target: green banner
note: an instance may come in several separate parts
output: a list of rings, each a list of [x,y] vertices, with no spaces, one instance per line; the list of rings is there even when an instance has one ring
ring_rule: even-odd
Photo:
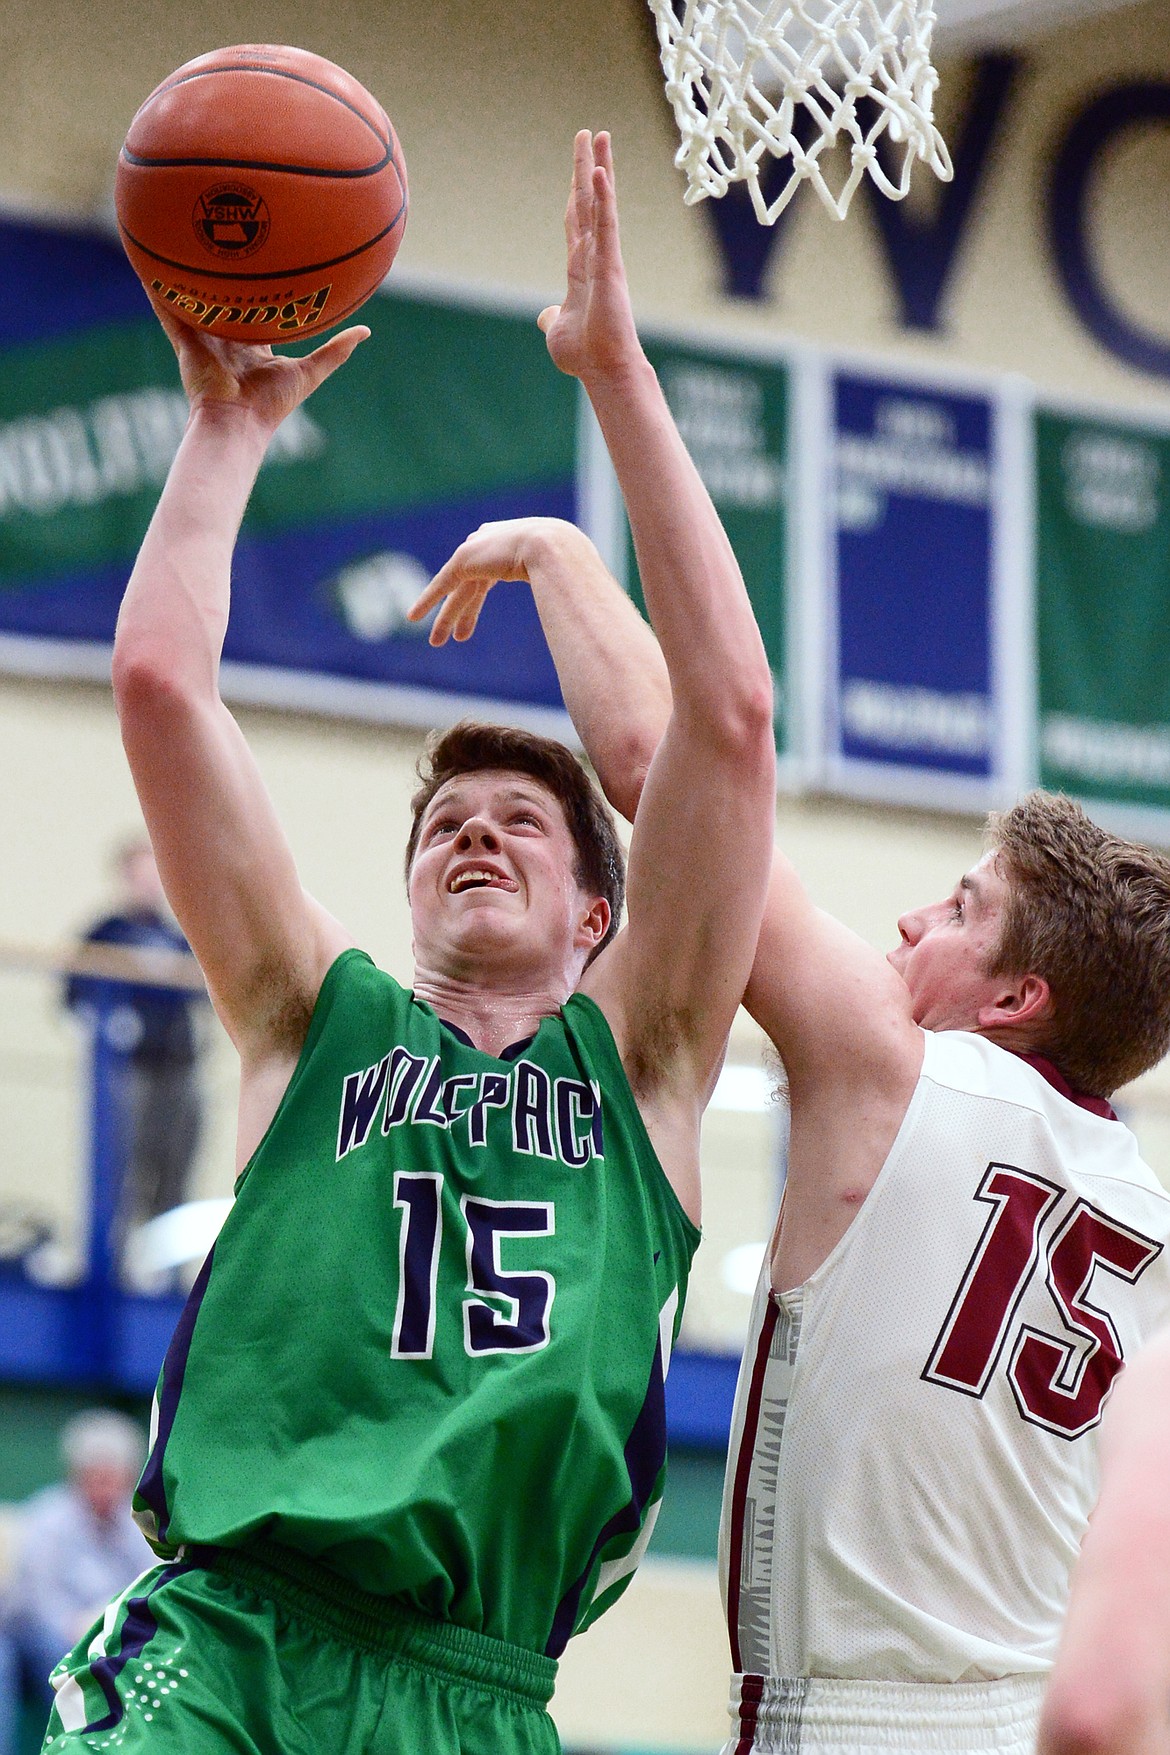
[[[1170,473],[1170,436],[1116,423],[1040,413],[1036,422],[1037,526],[1038,696],[1042,784],[1092,798],[1145,806],[1170,808]]]
[[[478,499],[495,491],[570,479],[574,473],[575,386],[552,368],[535,320],[392,295],[371,306],[372,334],[349,362],[279,429],[248,511],[247,529],[261,533],[408,507]],[[171,347],[154,319],[147,316],[6,349],[0,384],[0,591],[133,558],[187,419]]]
[[[771,665],[774,678],[777,748],[782,753],[791,746],[786,679],[787,649],[786,633],[788,372],[784,365],[723,352],[646,340],[646,351],[656,370],[677,425],[717,509],[740,564]],[[643,605],[631,543],[627,560],[632,596]]]

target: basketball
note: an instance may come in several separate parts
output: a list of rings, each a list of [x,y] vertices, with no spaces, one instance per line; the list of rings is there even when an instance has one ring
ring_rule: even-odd
[[[406,170],[394,129],[378,102],[344,69],[306,50],[274,45],[244,45],[218,50],[186,63],[155,88],[133,118],[117,164],[114,206],[126,255],[150,294],[182,320],[211,334],[257,343],[285,341],[326,330],[349,317],[368,299],[388,271],[403,237],[408,205]]]

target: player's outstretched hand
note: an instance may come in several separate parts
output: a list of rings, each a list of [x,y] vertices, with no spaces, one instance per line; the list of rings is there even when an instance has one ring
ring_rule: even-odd
[[[532,569],[539,566],[544,547],[551,541],[587,541],[575,527],[551,518],[524,518],[484,523],[461,544],[408,611],[408,619],[417,622],[441,605],[429,634],[430,645],[441,646],[451,637],[460,642],[470,639],[487,596],[495,583],[508,580],[532,582]]]
[[[154,306],[178,359],[183,386],[193,409],[217,405],[248,409],[272,430],[345,361],[370,332],[364,325],[353,326],[330,338],[306,356],[276,355],[267,344],[240,342],[207,335],[175,318],[165,307]]]
[[[583,131],[575,137],[573,179],[565,220],[567,251],[567,291],[563,304],[546,308],[538,319],[554,363],[565,373],[584,379],[621,372],[640,352],[620,248],[616,192],[610,135]]]

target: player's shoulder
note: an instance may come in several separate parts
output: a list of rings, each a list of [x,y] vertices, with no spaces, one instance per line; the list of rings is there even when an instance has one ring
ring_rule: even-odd
[[[1143,1159],[1132,1131],[1112,1115],[1084,1107],[1026,1059],[974,1033],[957,1031],[925,1032],[922,1080],[971,1100],[975,1105],[1032,1118],[1048,1133],[1055,1147],[1079,1179],[1126,1185],[1140,1189],[1170,1206],[1170,1194]]]
[[[408,992],[395,977],[377,965],[367,951],[350,944],[338,952],[329,965],[322,980],[318,1003],[325,1002],[350,989],[357,988],[383,988],[387,991],[403,993]]]
[[[338,1030],[347,1033],[385,1022],[388,1011],[396,1015],[409,1013],[413,996],[396,978],[378,966],[366,951],[351,945],[342,949],[328,965],[312,1003],[303,1033],[305,1050],[333,1037]]]

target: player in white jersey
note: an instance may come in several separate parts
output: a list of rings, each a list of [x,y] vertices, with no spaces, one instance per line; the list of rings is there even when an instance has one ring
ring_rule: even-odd
[[[1098,1479],[1097,1423],[1122,1360],[1170,1316],[1170,1201],[1106,1101],[1111,1092],[1162,1057],[1170,1038],[1170,860],[1102,832],[1070,801],[1037,793],[991,824],[990,850],[942,902],[905,914],[888,959],[814,907],[789,861],[778,851],[746,1004],[781,1052],[792,1116],[784,1205],[755,1302],[734,1418],[720,1547],[734,1666],[730,1755],[932,1747],[1010,1755],[1033,1749],[1039,1704]],[[580,532],[543,523],[485,526],[448,565],[467,606],[459,634],[466,638],[493,578],[529,579],[571,713],[610,800],[630,817],[670,702],[664,669],[646,627]]]
[[[1170,1437],[1170,1334],[1169,1330],[1150,1344],[1126,1371],[1102,1425],[1102,1491],[1074,1574],[1071,1603],[1041,1717],[1040,1755],[1170,1755]]]

